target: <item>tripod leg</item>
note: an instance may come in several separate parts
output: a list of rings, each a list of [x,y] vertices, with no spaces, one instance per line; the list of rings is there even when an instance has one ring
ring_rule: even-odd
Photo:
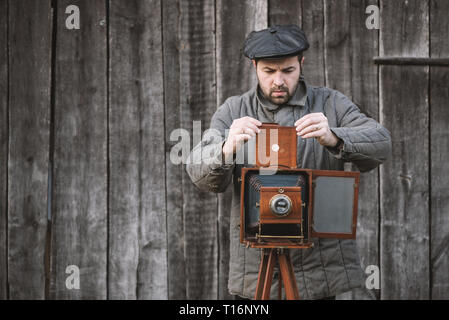
[[[280,270],[285,287],[286,296],[287,300],[300,300],[299,292],[294,274],[293,266],[288,252],[283,252],[278,255]]]
[[[276,261],[277,255],[278,254],[274,251],[277,249],[270,249],[270,255],[269,253],[268,263],[265,280],[263,291],[262,300],[269,300],[270,298],[270,294],[273,277],[274,269]]]
[[[270,249],[269,254],[265,251],[264,251],[261,262],[259,270],[258,282],[256,287],[255,300],[269,300],[274,268],[277,255],[275,252],[275,249]]]
[[[282,274],[283,273],[279,272],[278,289],[278,300],[282,300],[282,289],[283,283]],[[280,272],[280,267],[279,270]]]
[[[262,298],[263,290],[267,271],[268,261],[269,256],[268,252],[264,249],[262,253],[262,256],[260,264],[259,271],[258,280],[255,295],[255,300],[261,300]]]

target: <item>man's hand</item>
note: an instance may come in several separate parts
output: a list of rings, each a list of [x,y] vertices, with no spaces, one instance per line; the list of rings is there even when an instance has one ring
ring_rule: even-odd
[[[229,134],[227,139],[223,147],[223,156],[232,156],[235,152],[242,147],[244,143],[256,135],[256,133],[260,133],[260,129],[258,127],[263,124],[259,121],[250,117],[245,117],[238,119],[234,120],[230,128]]]
[[[322,113],[312,113],[307,115],[296,121],[295,125],[297,133],[300,136],[304,139],[312,138],[316,138],[319,143],[324,146],[330,147],[334,147],[338,144],[338,139],[336,135],[330,130],[327,117]]]

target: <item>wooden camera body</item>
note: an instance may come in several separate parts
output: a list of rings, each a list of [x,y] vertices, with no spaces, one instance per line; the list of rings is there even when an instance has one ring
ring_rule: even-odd
[[[240,241],[251,247],[266,248],[308,248],[312,246],[311,238],[338,238],[355,239],[358,203],[359,173],[355,172],[303,169],[298,169],[296,164],[297,154],[297,135],[294,127],[282,127],[275,124],[264,124],[260,127],[261,133],[256,136],[256,167],[242,168],[241,177],[241,194]]]

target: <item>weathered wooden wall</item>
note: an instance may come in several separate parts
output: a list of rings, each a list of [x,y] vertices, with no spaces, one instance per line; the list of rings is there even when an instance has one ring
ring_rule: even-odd
[[[393,140],[393,152],[392,159],[382,167],[380,180],[381,188],[381,242],[380,247],[382,276],[381,285],[390,289],[381,292],[383,298],[405,298],[422,299],[429,298],[431,288],[430,284],[429,255],[430,245],[429,223],[430,219],[429,202],[429,76],[429,68],[425,66],[380,66],[380,88],[382,95],[380,101],[380,108],[384,124],[391,129]],[[383,1],[382,6],[384,16],[383,27],[387,30],[395,28],[396,32],[385,32],[382,28],[380,39],[380,56],[408,56],[425,57],[429,56],[429,2],[416,0],[405,2]]]
[[[7,178],[8,183],[6,200],[7,210],[1,213],[7,217],[6,241],[7,245],[7,292],[10,299],[44,299],[46,285],[44,260],[46,245],[47,221],[47,205],[50,139],[52,47],[52,18],[50,1],[30,1],[22,2],[10,1],[7,9],[8,35],[7,47],[8,51],[8,131],[6,140],[8,153],[1,156],[8,157]]]
[[[429,178],[430,226],[429,230],[431,243],[430,252],[429,270],[431,277],[430,287],[431,291],[431,298],[438,299],[447,299],[449,290],[448,272],[449,268],[449,213],[449,181],[445,173],[448,169],[447,155],[449,154],[449,128],[448,124],[449,114],[448,102],[449,98],[449,67],[431,67],[429,75],[430,80],[429,93],[429,104],[430,108],[429,121],[429,138],[430,143],[429,150]],[[449,2],[432,0],[430,4],[430,29],[431,33],[430,42],[430,56],[434,58],[440,58],[449,56],[449,43],[447,35],[449,34],[449,25],[447,17],[449,10]]]
[[[190,181],[183,166],[170,162],[172,130],[183,128],[189,131],[192,143],[200,138],[192,135],[194,121],[201,121],[202,129],[206,129],[215,110],[229,96],[242,93],[258,82],[249,62],[242,54],[242,43],[250,31],[277,24],[296,23],[304,28],[312,45],[306,56],[304,75],[309,83],[338,89],[355,101],[365,113],[383,123],[392,133],[393,157],[378,169],[362,175],[357,240],[363,267],[376,264],[381,270],[381,290],[359,290],[342,295],[341,299],[449,299],[449,183],[444,173],[449,170],[449,111],[449,67],[376,65],[372,58],[381,56],[448,58],[449,54],[449,5],[447,0],[318,0],[131,0],[0,0],[0,299],[228,299],[229,226],[230,190],[220,195],[199,192]],[[65,26],[67,5],[78,5],[81,15],[81,30],[68,30]],[[380,6],[381,30],[369,30],[365,25],[368,5]],[[71,265],[80,267],[80,289],[68,289],[66,268]]]
[[[8,99],[8,71],[7,60],[8,51],[7,42],[8,25],[7,14],[7,4],[5,0],[0,3],[0,42],[3,44],[0,49],[0,299],[7,299],[7,222],[7,202],[8,150],[8,113],[7,109]]]

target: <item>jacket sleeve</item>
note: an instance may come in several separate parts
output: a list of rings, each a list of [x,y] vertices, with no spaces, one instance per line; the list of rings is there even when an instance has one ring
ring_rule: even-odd
[[[391,141],[390,132],[375,120],[366,116],[360,110],[350,99],[337,91],[333,97],[333,103],[337,118],[338,127],[330,128],[338,138],[342,139],[344,143],[343,148],[337,152],[331,148],[327,148],[335,157],[344,161],[350,162],[354,163],[361,172],[366,172],[375,168],[387,160],[391,153]]]
[[[230,127],[232,123],[232,119],[230,115],[230,109],[226,102],[221,107],[217,109],[211,120],[210,129],[206,130],[200,143],[194,147],[187,160],[186,170],[193,183],[202,191],[206,191],[218,193],[224,192],[231,181],[233,172],[235,165],[235,159],[223,159],[222,154],[222,147],[225,142],[227,131]]]

